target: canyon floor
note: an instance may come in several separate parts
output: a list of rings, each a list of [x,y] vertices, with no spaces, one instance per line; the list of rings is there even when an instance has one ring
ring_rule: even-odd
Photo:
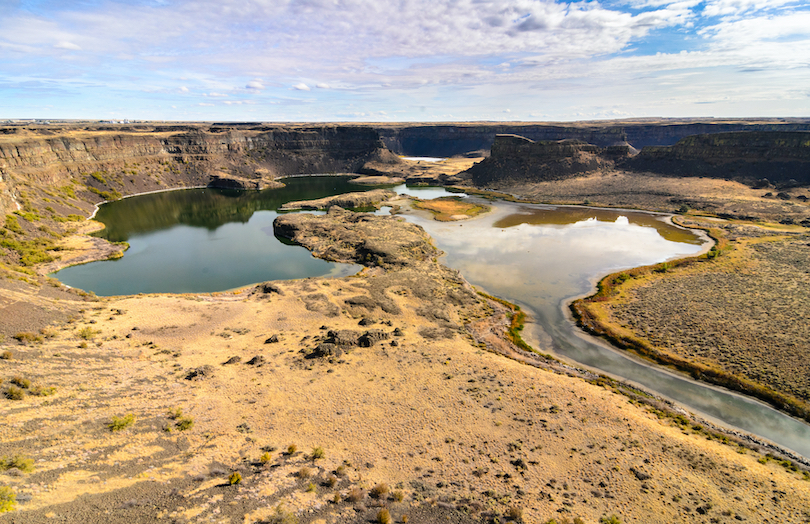
[[[360,242],[373,243],[375,257],[357,277],[274,282],[223,293],[98,298],[37,278],[0,280],[5,357],[0,364],[3,391],[19,388],[21,399],[0,398],[0,456],[8,457],[0,482],[16,493],[17,510],[0,515],[0,522],[372,522],[385,507],[395,522],[572,521],[577,517],[590,524],[615,515],[618,522],[810,522],[810,481],[800,468],[729,440],[640,395],[618,395],[609,381],[585,380],[512,345],[506,337],[512,310],[475,293],[461,276],[435,263],[431,242],[404,223],[340,215],[333,222],[291,226],[301,244],[330,259],[358,257]],[[646,192],[619,191],[614,175],[603,175],[588,185],[575,181],[525,188],[520,196],[549,201],[587,199],[592,203],[660,210],[681,205],[673,197],[761,209],[763,220],[808,213],[806,203],[789,205],[738,185],[733,192],[717,181],[650,181]],[[80,234],[64,240],[75,250],[62,252],[66,259],[97,249],[94,240]],[[756,287],[760,273],[752,268],[749,282]]]

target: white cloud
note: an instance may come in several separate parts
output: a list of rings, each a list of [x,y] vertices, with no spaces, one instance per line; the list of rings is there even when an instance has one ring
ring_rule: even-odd
[[[329,89],[330,87],[330,85],[326,83],[319,83],[314,87],[321,89]]]
[[[264,86],[261,82],[257,80],[253,80],[253,81],[248,82],[246,86],[245,85],[246,89],[253,90],[263,90]]]
[[[309,91],[311,90],[309,86],[307,84],[303,83],[300,83],[293,85],[294,90]]]
[[[181,86],[179,89],[180,92],[183,93],[188,93],[189,91],[189,89],[185,86]]]
[[[81,47],[76,44],[71,42],[64,41],[58,43],[54,45],[55,48],[69,50],[81,50]]]
[[[227,97],[230,95],[215,92],[211,92],[206,94],[203,96],[212,97]]]

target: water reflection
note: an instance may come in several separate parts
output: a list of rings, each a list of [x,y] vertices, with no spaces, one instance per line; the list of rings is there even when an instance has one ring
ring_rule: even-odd
[[[557,208],[496,202],[492,213],[479,219],[462,223],[441,223],[410,213],[408,218],[423,226],[445,252],[444,263],[459,270],[471,282],[498,296],[520,303],[530,311],[535,323],[527,326],[525,337],[534,346],[587,366],[642,385],[713,419],[764,437],[810,458],[810,427],[761,403],[730,392],[707,386],[634,360],[583,334],[566,316],[566,306],[573,297],[589,293],[597,277],[617,270],[651,264],[699,252],[703,241],[692,233],[666,223],[656,216],[608,210]]]

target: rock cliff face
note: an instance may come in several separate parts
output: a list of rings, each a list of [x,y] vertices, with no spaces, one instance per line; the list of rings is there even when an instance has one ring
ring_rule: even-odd
[[[536,142],[521,136],[513,135],[497,135],[493,144],[490,156],[466,171],[475,185],[484,187],[496,182],[532,182],[565,179],[599,170],[612,168],[616,160],[628,157],[630,153],[630,147],[626,145],[611,146],[603,148],[577,140],[570,140]]]
[[[403,155],[448,157],[473,151],[490,150],[497,134],[515,134],[537,141],[557,141],[565,139],[575,139],[602,147],[625,144],[629,144],[636,149],[652,145],[670,145],[687,136],[699,134],[709,134],[740,131],[810,131],[810,123],[805,119],[783,121],[775,120],[760,122],[739,121],[729,122],[701,122],[607,123],[599,125],[585,125],[581,124],[566,126],[543,124],[492,124],[486,123],[443,125],[419,125],[380,127],[379,131],[383,141],[390,150]]]
[[[346,126],[263,126],[243,128],[193,125],[113,128],[94,127],[52,128],[0,128],[0,176],[5,187],[0,188],[0,209],[11,209],[16,186],[61,187],[79,182],[75,190],[88,200],[113,198],[123,195],[172,187],[219,185],[226,183],[227,187],[257,188],[268,187],[276,177],[292,174],[347,172],[358,171],[367,161],[382,158],[385,153],[377,131],[368,127]]]
[[[810,185],[810,132],[735,132],[706,135],[690,136],[669,147],[644,147],[640,154],[623,162],[620,167],[632,170],[674,176],[696,176],[727,179],[750,183],[765,179],[778,185]]]

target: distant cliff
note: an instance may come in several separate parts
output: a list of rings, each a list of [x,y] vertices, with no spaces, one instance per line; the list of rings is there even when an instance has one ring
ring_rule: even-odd
[[[810,185],[810,132],[781,132],[739,132],[689,136],[670,147],[644,147],[640,154],[621,163],[621,167],[629,170],[673,176],[721,178],[749,183],[764,179],[778,185]]]
[[[465,172],[475,185],[485,187],[495,182],[534,182],[565,179],[604,169],[612,169],[616,161],[628,157],[631,151],[629,145],[620,145],[600,147],[577,140],[544,141],[536,142],[521,136],[503,134],[495,137],[490,156]]]
[[[203,125],[137,126],[0,127],[0,211],[9,212],[15,209],[16,186],[64,187],[68,185],[85,200],[118,198],[122,195],[174,187],[205,186],[212,182],[225,187],[267,187],[275,177],[293,174],[356,172],[367,162],[391,154],[384,148],[377,131],[370,127],[329,125],[311,126],[296,125],[258,126],[242,128]]]
[[[557,141],[565,139],[574,139],[602,147],[626,143],[637,149],[652,145],[672,145],[685,137],[698,134],[709,134],[742,131],[810,131],[810,122],[806,119],[796,119],[788,120],[772,119],[764,121],[678,121],[664,120],[657,122],[634,122],[574,123],[567,125],[516,123],[491,123],[427,124],[405,124],[376,127],[387,148],[399,154],[411,156],[427,156],[446,157],[476,151],[490,151],[497,134],[515,134],[536,141]]]

